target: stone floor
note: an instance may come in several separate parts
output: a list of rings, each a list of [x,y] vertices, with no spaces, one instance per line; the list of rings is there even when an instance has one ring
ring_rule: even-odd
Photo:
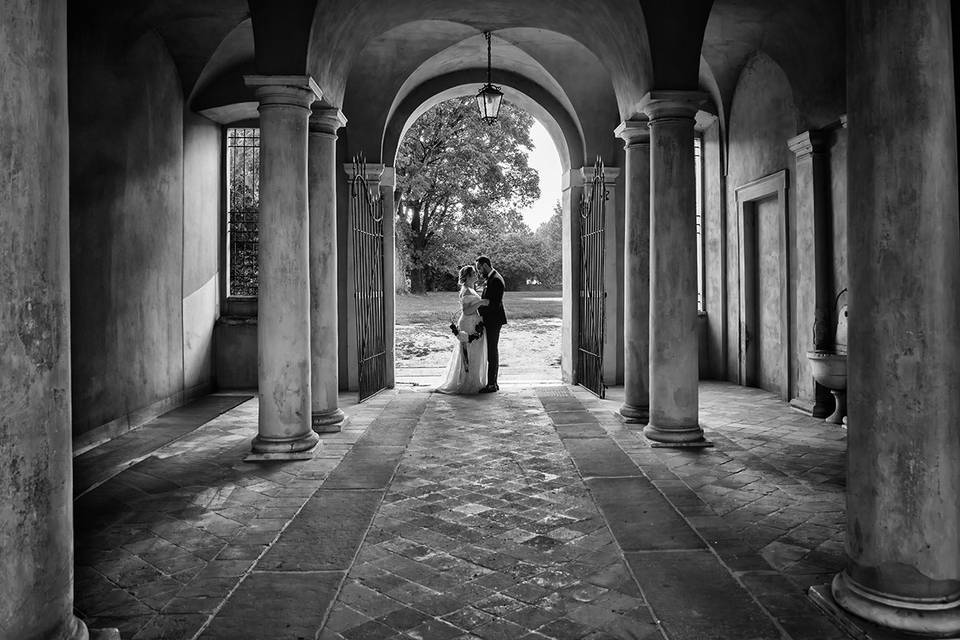
[[[351,421],[342,433],[325,435],[320,453],[311,461],[249,464],[241,461],[256,430],[256,398],[210,396],[145,426],[158,448],[146,453],[143,436],[77,457],[76,544],[76,609],[91,627],[119,626],[123,639],[396,639],[497,638],[725,640],[765,639],[836,640],[846,637],[804,597],[807,586],[826,582],[842,564],[845,431],[798,413],[766,392],[719,383],[701,385],[701,419],[713,449],[651,448],[636,425],[624,425],[615,417],[620,390],[611,388],[606,401],[568,386],[505,385],[498,395],[453,397],[407,390],[385,392],[361,405],[343,403]]]

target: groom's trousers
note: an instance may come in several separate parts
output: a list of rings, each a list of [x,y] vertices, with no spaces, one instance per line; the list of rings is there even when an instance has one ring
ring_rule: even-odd
[[[487,336],[488,375],[487,382],[488,385],[498,385],[498,380],[499,359],[498,342],[502,325],[495,325],[491,324],[485,328]]]

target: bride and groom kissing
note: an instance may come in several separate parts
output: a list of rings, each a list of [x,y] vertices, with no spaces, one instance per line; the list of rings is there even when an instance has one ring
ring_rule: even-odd
[[[459,394],[491,393],[499,390],[498,380],[499,358],[498,345],[501,328],[507,322],[502,302],[504,291],[504,282],[502,277],[493,267],[488,256],[479,256],[473,265],[466,265],[460,268],[458,276],[460,308],[459,315],[450,326],[458,340],[453,349],[444,382],[435,390],[442,393]],[[477,291],[479,278],[483,278],[482,292]]]

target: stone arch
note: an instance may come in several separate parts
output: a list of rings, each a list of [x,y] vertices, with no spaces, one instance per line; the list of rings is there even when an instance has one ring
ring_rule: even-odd
[[[583,137],[579,124],[550,93],[524,77],[501,74],[501,87],[504,91],[506,99],[520,106],[536,117],[546,128],[559,152],[563,171],[582,165],[585,157]],[[434,78],[413,90],[395,106],[390,115],[383,133],[381,155],[385,164],[392,165],[404,134],[420,115],[440,102],[455,97],[473,95],[485,74],[484,69],[469,69]]]

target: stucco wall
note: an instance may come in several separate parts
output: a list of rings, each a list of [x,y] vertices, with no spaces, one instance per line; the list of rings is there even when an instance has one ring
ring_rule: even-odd
[[[216,126],[192,115],[184,124],[184,103],[178,73],[163,41],[151,31],[132,41],[120,37],[110,25],[84,23],[84,12],[71,12],[69,48],[70,118],[70,189],[73,417],[75,441],[114,435],[180,403],[184,397],[184,386],[203,387],[212,379],[209,344],[217,297],[216,290],[219,172],[219,139]]]
[[[830,145],[830,171],[831,181],[830,190],[831,198],[832,260],[833,264],[831,294],[835,296],[848,285],[847,270],[847,206],[847,128],[839,128],[832,131]]]
[[[704,379],[723,379],[725,372],[724,348],[725,306],[724,276],[725,246],[724,229],[724,189],[722,158],[720,151],[720,125],[718,119],[710,128],[703,132],[703,168],[704,214],[703,227],[704,259],[704,299],[706,318],[702,321],[704,334],[702,345],[700,377]]]
[[[218,125],[185,109],[184,114],[183,185],[183,333],[183,374],[185,391],[201,391],[210,387],[212,366],[214,323],[219,314],[220,287],[219,278],[219,261],[221,196],[222,132]]]
[[[727,179],[726,271],[727,285],[727,354],[727,378],[736,382],[739,370],[739,249],[736,189],[750,182],[786,168],[793,171],[794,154],[787,148],[786,141],[797,133],[797,113],[788,79],[780,68],[767,56],[761,53],[750,60],[741,73],[730,110],[729,139],[729,159]],[[787,189],[788,233],[794,226],[791,221],[795,209],[791,190]],[[795,278],[791,268],[789,297],[793,299]],[[787,251],[794,245],[792,238],[787,237]],[[795,361],[798,355],[791,352],[791,361]],[[796,375],[791,371],[791,387]]]

